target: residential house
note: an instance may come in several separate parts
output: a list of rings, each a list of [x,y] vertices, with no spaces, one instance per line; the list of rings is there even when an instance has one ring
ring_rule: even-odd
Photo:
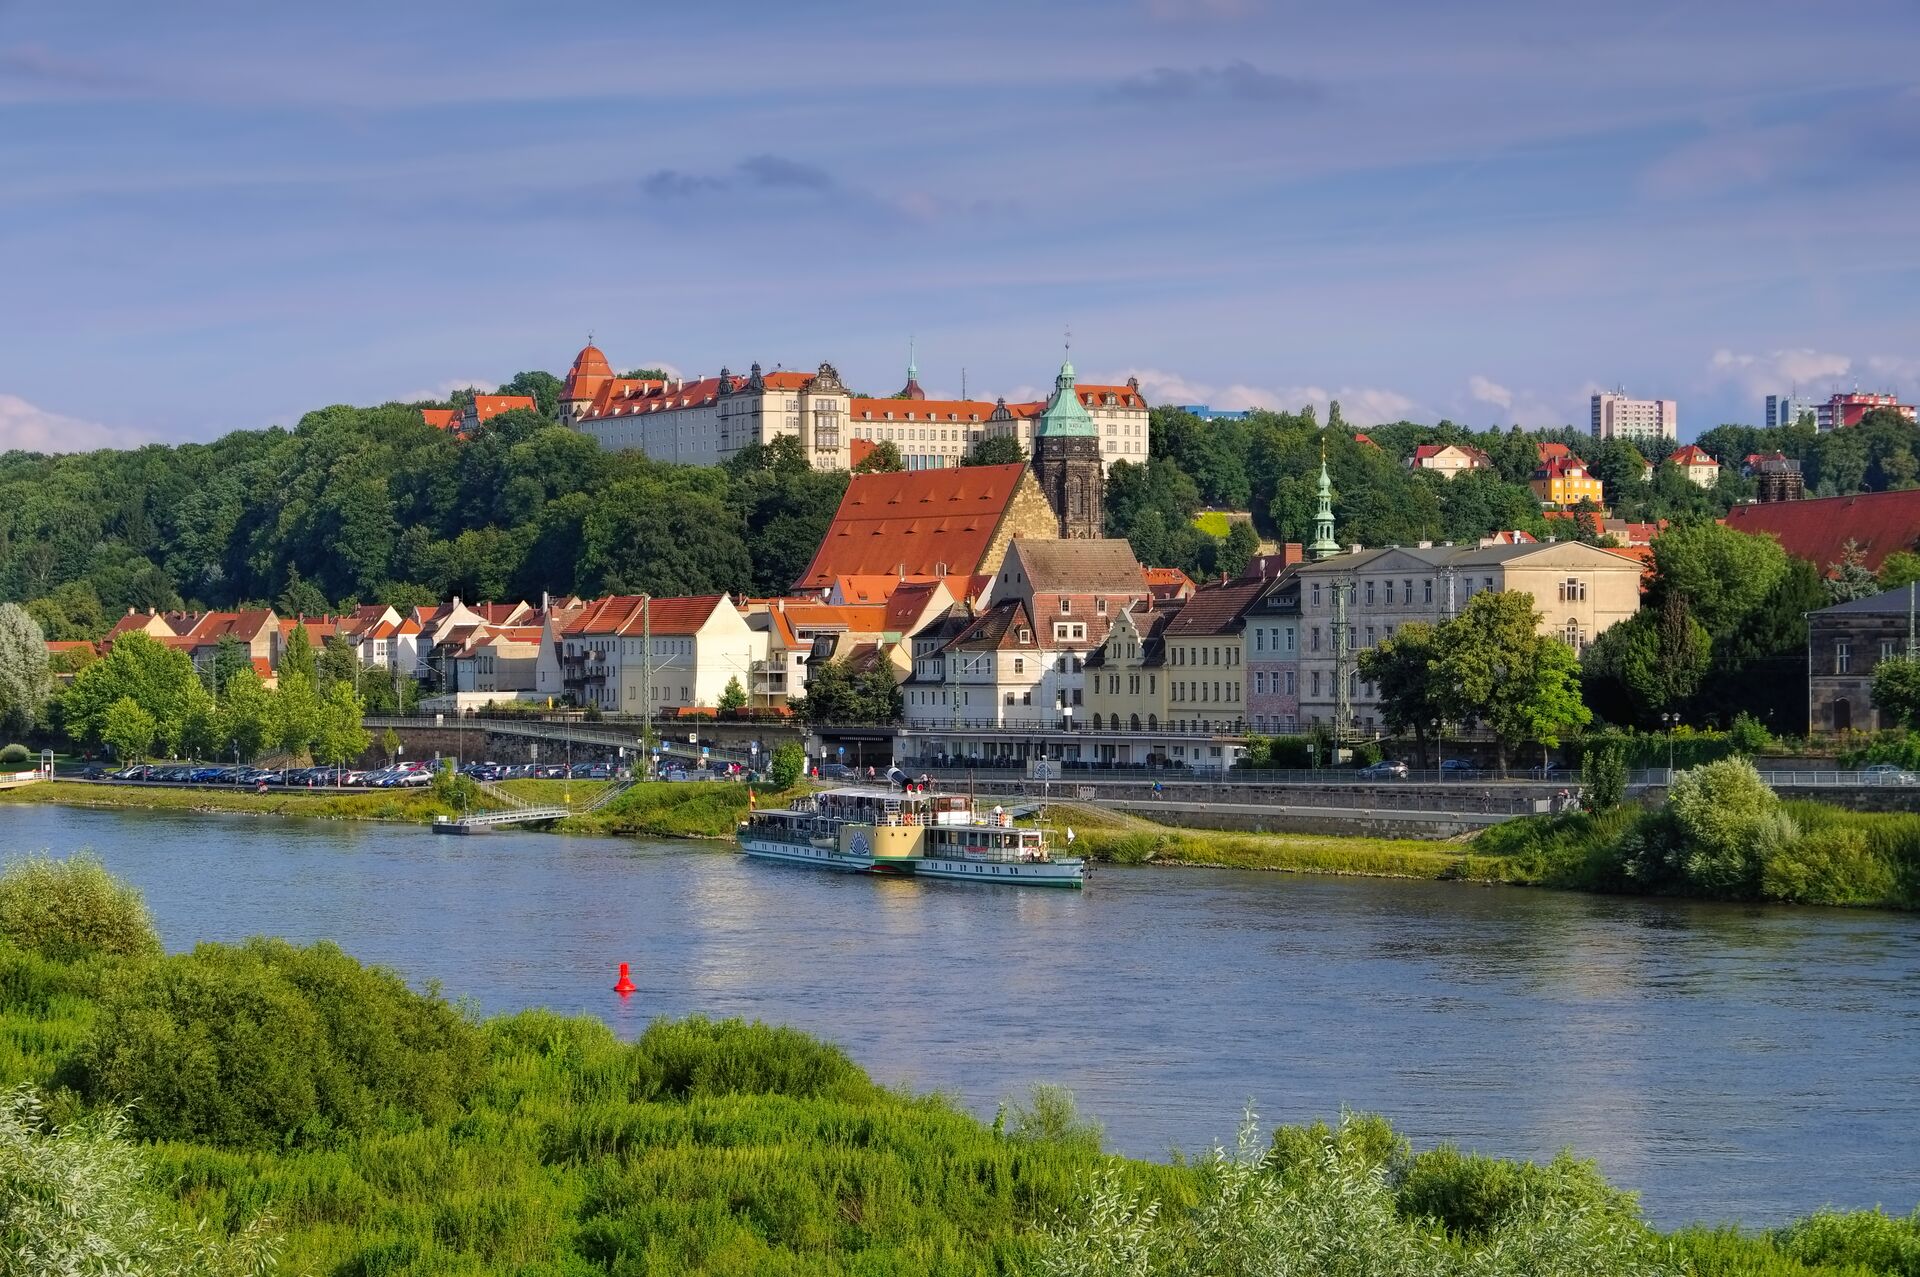
[[[1667,462],[1676,466],[1689,481],[1702,488],[1711,488],[1717,483],[1721,463],[1695,444],[1686,444],[1666,457]]]
[[[1177,729],[1229,734],[1247,731],[1246,670],[1243,630],[1247,612],[1271,585],[1258,579],[1203,585],[1182,607],[1163,632],[1169,688],[1167,715]],[[1229,765],[1234,759],[1214,753],[1197,761],[1204,765]]]
[[[1087,655],[1101,646],[1112,618],[1150,597],[1145,578],[1129,544],[1123,539],[1032,540],[1014,538],[990,594],[995,608],[1017,600],[1035,627],[1035,642],[1043,654],[1044,674],[1040,689],[1047,702],[1069,725],[1084,703],[1083,665]]]
[[[716,707],[729,682],[737,678],[744,688],[751,680],[755,662],[765,657],[766,632],[753,629],[727,594],[674,598],[618,596],[589,601],[575,611],[548,614],[534,676],[538,694],[564,696],[610,713],[643,714],[672,714],[687,709]]]
[[[1101,765],[1164,764],[1169,758],[1167,744],[1153,737],[1169,729],[1164,631],[1185,604],[1184,598],[1160,599],[1122,612],[1113,621],[1100,648],[1087,657],[1086,670],[1086,705],[1089,724],[1095,733],[1093,761]]]
[[[1585,499],[1600,505],[1603,499],[1602,481],[1591,474],[1584,462],[1576,458],[1554,457],[1544,462],[1533,474],[1530,485],[1538,501],[1545,505],[1564,508],[1575,506]]]
[[[1417,446],[1407,462],[1410,469],[1432,471],[1449,480],[1462,473],[1473,470],[1493,470],[1493,462],[1486,452],[1474,446],[1461,444],[1439,444]]]
[[[1920,650],[1920,631],[1916,631],[1916,616],[1920,616],[1920,592],[1909,586],[1837,604],[1811,613],[1808,618],[1809,733],[1838,733],[1896,727],[1898,723],[1872,700],[1873,675],[1879,664]]]
[[[1262,734],[1293,734],[1299,729],[1300,577],[1290,572],[1269,583],[1245,612],[1243,631],[1243,653],[1247,721],[1252,731]]]
[[[1542,616],[1539,629],[1582,651],[1599,633],[1636,613],[1640,603],[1640,564],[1623,555],[1573,541],[1467,547],[1429,544],[1356,551],[1301,566],[1301,644],[1299,710],[1302,723],[1335,725],[1338,705],[1337,673],[1345,668],[1353,729],[1368,734],[1380,729],[1376,690],[1359,677],[1356,654],[1394,635],[1398,627],[1412,620],[1438,624],[1456,615],[1475,594],[1485,591],[1521,590],[1531,594]],[[1345,590],[1344,616],[1336,595]]]
[[[1149,567],[1143,569],[1149,591],[1156,602],[1176,601],[1191,596],[1197,585],[1181,568]]]
[[[419,666],[422,626],[413,616],[405,616],[389,605],[372,604],[362,606],[339,620],[336,632],[352,647],[362,668],[400,669],[412,677]]]

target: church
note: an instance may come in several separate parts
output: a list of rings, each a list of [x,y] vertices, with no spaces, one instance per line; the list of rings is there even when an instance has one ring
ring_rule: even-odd
[[[900,579],[960,578],[969,584],[953,591],[958,598],[977,597],[999,570],[1012,540],[1097,540],[1103,538],[1105,471],[1099,432],[1077,388],[1071,361],[1062,363],[1053,392],[1034,420],[1032,463],[928,469],[854,476],[811,564],[793,586],[798,591],[830,590],[839,578],[883,575]]]

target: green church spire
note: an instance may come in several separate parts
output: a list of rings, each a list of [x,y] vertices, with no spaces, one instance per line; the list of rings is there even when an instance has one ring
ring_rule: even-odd
[[[1069,359],[1064,361],[1056,378],[1055,390],[1042,411],[1035,432],[1035,437],[1095,436],[1097,432],[1093,421],[1075,389],[1075,371]]]
[[[1324,446],[1317,490],[1318,499],[1315,523],[1315,539],[1306,549],[1314,560],[1326,559],[1340,553],[1340,547],[1335,538],[1332,502],[1332,489],[1326,465]]]

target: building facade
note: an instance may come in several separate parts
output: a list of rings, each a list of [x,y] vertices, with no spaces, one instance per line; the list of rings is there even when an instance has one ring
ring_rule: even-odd
[[[1441,445],[1421,445],[1415,448],[1407,463],[1410,469],[1428,470],[1449,479],[1470,470],[1493,469],[1493,463],[1486,452],[1470,445],[1445,444]]]
[[[1819,430],[1825,432],[1857,425],[1868,413],[1878,410],[1892,411],[1910,423],[1916,422],[1916,406],[1901,403],[1892,393],[1856,393],[1836,393],[1816,408],[1816,423]]]
[[[1629,397],[1622,391],[1596,393],[1591,399],[1591,433],[1595,439],[1678,439],[1677,402],[1669,399],[1640,399]]]
[[[1765,399],[1765,424],[1769,429],[1796,425],[1803,417],[1812,418],[1817,423],[1821,402],[1810,397],[1769,395]]]
[[[1714,458],[1696,445],[1688,444],[1675,451],[1665,459],[1676,466],[1689,481],[1702,488],[1711,488],[1717,483],[1720,471],[1720,463]]]
[[[1270,583],[1248,609],[1243,624],[1243,659],[1246,670],[1246,712],[1250,730],[1262,734],[1292,734],[1300,728],[1299,675],[1300,645],[1300,576],[1291,571]]]
[[[1575,506],[1582,501],[1590,501],[1597,505],[1603,503],[1603,482],[1588,470],[1584,462],[1577,458],[1554,457],[1544,462],[1533,474],[1529,485],[1540,504],[1563,508]]]
[[[1400,626],[1413,621],[1437,624],[1455,617],[1474,595],[1486,591],[1526,591],[1541,614],[1540,633],[1560,638],[1579,651],[1609,627],[1633,616],[1640,606],[1641,564],[1623,555],[1572,541],[1477,547],[1433,546],[1365,550],[1306,564],[1296,570],[1300,585],[1299,719],[1301,726],[1336,725],[1343,710],[1339,684],[1346,682],[1345,710],[1351,730],[1370,735],[1381,729],[1376,690],[1359,677],[1357,654],[1394,635]]]
[[[1852,600],[1811,613],[1808,618],[1809,734],[1834,734],[1852,731],[1873,731],[1899,725],[1872,700],[1873,674],[1881,662],[1920,652],[1920,631],[1916,631],[1916,618],[1920,618],[1920,593],[1910,586],[1865,598]]]
[[[1033,435],[1032,467],[1036,480],[1060,519],[1060,536],[1071,541],[1102,538],[1105,471],[1095,421],[1075,389],[1075,374],[1071,361],[1063,363],[1056,379],[1055,390],[1039,416]]]

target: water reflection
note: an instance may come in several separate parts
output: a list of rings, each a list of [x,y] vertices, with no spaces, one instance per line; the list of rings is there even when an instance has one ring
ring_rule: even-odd
[[[1828,1202],[1910,1209],[1920,1192],[1920,1086],[1910,1068],[1920,1041],[1920,928],[1906,915],[1792,912],[1425,884],[1198,871],[1103,870],[1086,892],[985,891],[947,882],[879,881],[747,862],[707,844],[658,846],[513,833],[459,841],[417,830],[250,818],[9,808],[0,817],[0,850],[91,848],[144,889],[169,944],[269,933],[325,939],[495,1012],[537,1005],[598,1014],[628,1037],[655,1015],[745,1015],[793,1025],[840,1040],[882,1081],[953,1092],[982,1114],[1035,1080],[1071,1085],[1121,1150],[1148,1156],[1228,1138],[1249,1098],[1269,1122],[1330,1118],[1344,1105],[1388,1113],[1417,1144],[1449,1139],[1489,1152],[1542,1158],[1569,1144],[1644,1197],[1665,1223],[1700,1216],[1770,1222]],[[610,994],[617,962],[629,961],[638,992],[624,1000]]]

